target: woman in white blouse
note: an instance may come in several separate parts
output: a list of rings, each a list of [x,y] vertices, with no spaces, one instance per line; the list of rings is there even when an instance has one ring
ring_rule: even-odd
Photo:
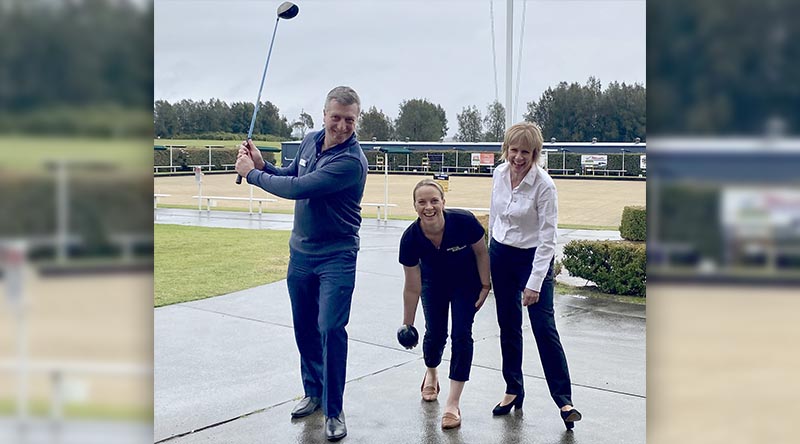
[[[491,273],[501,334],[502,371],[506,384],[505,398],[492,410],[494,415],[507,415],[513,408],[521,409],[524,397],[522,365],[522,307],[526,306],[551,396],[559,408],[566,427],[571,430],[582,415],[572,406],[570,377],[566,357],[556,328],[553,306],[554,285],[553,266],[557,232],[557,192],[553,181],[546,171],[537,164],[543,145],[541,130],[534,123],[525,122],[514,125],[506,131],[501,157],[506,161],[494,170],[489,225],[491,235],[490,250]]]

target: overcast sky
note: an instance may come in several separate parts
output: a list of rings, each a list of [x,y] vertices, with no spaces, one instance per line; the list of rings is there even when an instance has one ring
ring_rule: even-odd
[[[506,0],[297,0],[300,11],[296,19],[280,21],[261,101],[270,100],[291,123],[303,109],[313,117],[316,129],[320,128],[325,94],[336,85],[350,85],[359,93],[364,111],[373,105],[393,119],[397,117],[401,101],[422,97],[446,109],[450,137],[457,132],[457,115],[466,106],[477,105],[483,116],[496,95],[492,45],[491,3],[493,7],[498,97],[505,103]],[[155,0],[154,99],[175,102],[183,99],[255,102],[280,0]],[[520,37],[522,32],[522,66],[518,103],[513,121],[521,120],[528,102],[539,99],[543,91],[561,81],[585,83],[589,76],[596,76],[604,87],[612,81],[646,84],[645,1],[562,0],[514,2],[513,77],[515,97]],[[525,28],[521,32],[523,5],[525,9]]]

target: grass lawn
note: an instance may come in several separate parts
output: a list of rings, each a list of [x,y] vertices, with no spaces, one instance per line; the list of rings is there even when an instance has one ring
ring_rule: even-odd
[[[212,297],[285,279],[289,257],[288,239],[290,231],[256,230],[196,227],[154,224],[154,278],[155,307]]]
[[[152,167],[153,158],[151,152],[152,148],[146,144],[146,139],[108,139],[96,138],[29,136],[21,135],[2,135],[0,139],[0,168],[9,168],[15,170],[44,170],[43,163],[47,161],[64,159],[74,161],[107,162],[121,167],[135,169],[147,169]]]
[[[558,224],[559,229],[603,230],[618,230],[619,226],[601,226],[572,224]],[[164,204],[159,203],[158,208],[187,209],[196,210],[198,205]],[[216,208],[220,211],[243,212],[249,212],[249,208],[244,207],[227,206],[223,208]],[[286,210],[264,209],[262,213],[293,214],[294,210]],[[417,216],[400,216],[390,215],[388,219],[393,220],[406,220],[411,221],[416,220]],[[368,209],[366,214],[362,210],[362,219],[366,221],[375,219],[374,210]],[[203,205],[203,211],[207,211],[205,205]]]
[[[577,295],[610,300],[618,302],[628,303],[642,305],[646,305],[646,298],[644,297],[616,295],[604,293],[600,291],[595,287],[589,287],[573,286],[557,282],[556,281],[555,290],[557,294],[562,294]]]
[[[70,419],[84,419],[118,421],[127,421],[152,422],[153,409],[148,408],[142,408],[119,406],[110,406],[90,404],[76,404],[68,403],[63,406],[63,413],[65,418]],[[29,413],[35,417],[46,417],[50,416],[51,405],[50,401],[38,399],[29,400]],[[6,399],[0,399],[0,416],[11,416],[16,414],[16,400]]]
[[[236,147],[243,141],[239,140],[215,140],[193,139],[154,139],[153,141],[154,145],[185,145],[188,147],[193,147],[204,148],[208,145],[222,145],[225,147]],[[256,140],[255,145],[263,147],[265,146],[277,148],[281,149],[281,142],[265,141]]]

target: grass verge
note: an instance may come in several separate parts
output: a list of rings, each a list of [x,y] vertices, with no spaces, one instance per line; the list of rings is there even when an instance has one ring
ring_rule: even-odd
[[[0,167],[18,170],[45,170],[44,162],[58,160],[110,163],[124,169],[145,169],[151,166],[152,162],[151,150],[147,144],[137,139],[124,139],[44,136],[0,135]]]
[[[557,282],[556,281],[555,288],[556,293],[561,294],[577,295],[608,300],[618,302],[642,305],[646,305],[646,298],[644,297],[616,295],[604,293],[600,291],[594,286],[573,286]]]
[[[571,224],[558,224],[558,228],[561,229],[589,230],[605,230],[618,231],[620,226],[595,226],[591,225]]]
[[[222,140],[200,139],[153,139],[153,145],[185,145],[188,147],[204,148],[208,145],[222,145],[227,148],[236,147],[243,141],[241,140]],[[253,142],[258,146],[267,146],[277,148],[281,148],[281,142],[257,140]]]
[[[277,281],[286,277],[289,255],[288,241],[290,232],[284,231],[194,227],[176,225],[154,224],[154,303],[156,307],[206,298],[229,293]]]
[[[597,226],[574,224],[559,224],[557,228],[562,229],[600,230],[607,230],[618,231],[619,226]],[[184,209],[197,209],[197,205],[165,204],[159,203],[159,208]],[[211,211],[249,212],[248,207],[229,207],[217,207]],[[265,209],[262,213],[289,214],[293,214],[294,210],[283,210]],[[389,216],[389,220],[407,220],[409,221],[416,220],[417,216]],[[366,213],[362,212],[362,217],[364,220],[375,219],[375,215],[374,210]],[[204,204],[203,211],[206,211]]]
[[[68,403],[63,406],[63,414],[65,419],[84,419],[118,421],[126,421],[151,422],[153,418],[153,410],[150,408],[117,406],[113,406],[94,404],[72,404]],[[34,399],[29,401],[29,413],[35,417],[50,417],[51,402],[40,399]],[[16,414],[16,401],[8,399],[0,399],[0,416],[11,416]]]

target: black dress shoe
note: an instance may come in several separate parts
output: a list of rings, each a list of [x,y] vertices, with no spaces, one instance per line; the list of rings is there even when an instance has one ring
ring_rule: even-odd
[[[573,408],[572,410],[566,411],[560,411],[561,416],[564,421],[565,426],[568,431],[574,428],[574,422],[581,420],[582,416],[578,410]]]
[[[494,408],[492,412],[494,416],[499,416],[509,414],[512,408],[512,407],[518,410],[522,408],[524,397],[524,393],[517,395],[512,402],[506,405],[501,405],[499,402]]]
[[[337,441],[343,438],[347,435],[347,429],[346,427],[344,413],[340,411],[340,414],[336,417],[327,417],[325,422],[325,426],[326,438],[330,441]]]
[[[307,416],[311,414],[315,411],[320,408],[321,403],[321,399],[317,397],[305,397],[294,408],[291,413],[292,418],[301,418]]]

